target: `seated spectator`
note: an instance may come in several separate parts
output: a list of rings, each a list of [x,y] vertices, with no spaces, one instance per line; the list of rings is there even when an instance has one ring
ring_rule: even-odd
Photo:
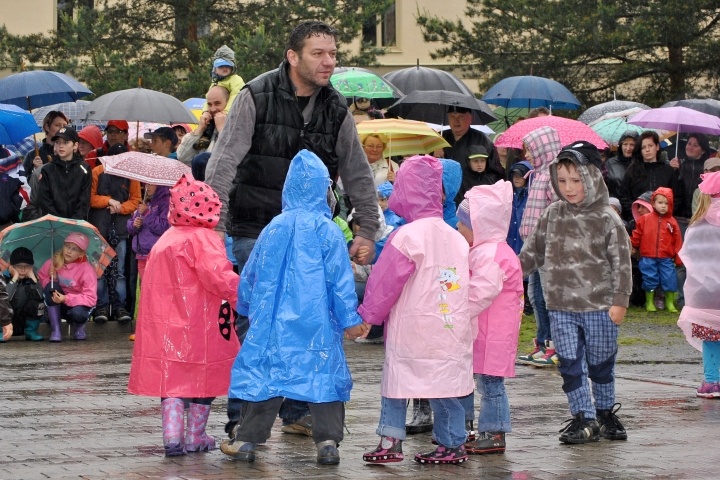
[[[27,341],[42,341],[44,337],[37,332],[45,310],[42,288],[34,271],[34,258],[32,252],[24,247],[19,247],[11,252],[8,274],[5,278],[7,285],[7,293],[13,312],[12,318],[13,336],[19,336],[24,335]]]

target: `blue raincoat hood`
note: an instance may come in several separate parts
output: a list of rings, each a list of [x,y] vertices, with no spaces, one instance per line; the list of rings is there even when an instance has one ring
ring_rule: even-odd
[[[343,348],[344,330],[362,322],[357,312],[357,297],[346,242],[340,229],[332,220],[326,196],[330,182],[327,169],[315,154],[303,149],[291,162],[283,191],[283,212],[272,220],[262,231],[242,272],[238,295],[237,312],[250,318],[250,328],[232,370],[229,397],[256,402],[279,396],[316,403],[348,400],[352,383]]]
[[[462,167],[459,162],[451,159],[440,159],[443,167],[442,181],[445,195],[445,201],[443,204],[443,218],[452,228],[457,228],[458,220],[456,214],[457,206],[454,200],[460,189],[462,181]]]
[[[333,217],[327,200],[328,190],[331,184],[328,169],[315,154],[303,148],[294,158],[291,162],[282,193],[282,212],[299,208],[321,214],[329,219]]]

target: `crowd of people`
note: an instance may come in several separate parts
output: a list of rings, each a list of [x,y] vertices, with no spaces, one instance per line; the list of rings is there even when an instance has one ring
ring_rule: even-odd
[[[720,398],[720,326],[717,279],[709,280],[702,262],[713,262],[720,204],[720,158],[714,157],[705,135],[688,134],[682,157],[668,160],[655,131],[623,134],[614,157],[581,139],[563,146],[555,129],[545,126],[524,136],[522,150],[496,149],[487,135],[471,128],[472,110],[450,107],[443,136],[450,146],[431,154],[390,159],[383,155],[388,140],[380,133],[358,137],[356,124],[383,116],[367,99],[355,99],[352,106],[328,83],[336,63],[337,31],[322,22],[307,21],[293,29],[282,65],[246,84],[236,73],[234,53],[224,45],[213,56],[206,107],[194,132],[179,124],[161,127],[144,135],[152,152],[191,165],[193,178],[184,175],[172,189],[109,175],[97,158],[142,148],[130,142],[128,122],[109,120],[103,132],[95,126],[76,131],[61,112],[50,112],[43,123],[46,139],[23,163],[30,192],[24,212],[12,221],[28,221],[46,214],[91,221],[117,254],[100,279],[88,261],[89,237],[76,232],[67,235],[61,248],[36,271],[33,251],[20,246],[9,257],[10,268],[0,283],[0,322],[5,342],[14,334],[39,342],[41,320],[50,321],[50,342],[62,342],[61,318],[70,323],[74,340],[85,340],[87,320],[130,322],[135,311],[135,290],[140,280],[138,319],[128,391],[161,399],[163,446],[168,457],[213,449],[217,443],[205,431],[213,398],[228,394],[226,434],[220,451],[238,460],[254,462],[258,445],[267,442],[275,416],[281,416],[282,431],[312,436],[320,465],[339,464],[345,409],[353,382],[343,349],[344,337],[363,343],[385,343],[377,448],[362,455],[366,463],[402,462],[406,434],[430,431],[436,447],[413,457],[420,464],[459,464],[471,454],[503,453],[512,426],[504,379],[515,376],[515,364],[559,368],[572,417],[558,438],[567,445],[629,438],[617,415],[614,375],[619,327],[632,301],[656,312],[662,290],[663,306],[671,313],[683,308],[679,322],[689,341],[703,352],[705,382],[697,390],[698,397]],[[535,314],[536,333],[531,350],[518,355],[518,333],[523,312]],[[413,399],[412,420],[406,422],[409,399]],[[475,388],[480,396],[480,412],[475,412]],[[539,108],[531,116],[548,115]]]

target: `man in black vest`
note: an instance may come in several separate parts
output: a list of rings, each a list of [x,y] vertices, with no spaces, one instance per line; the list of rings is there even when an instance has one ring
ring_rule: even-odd
[[[322,22],[306,21],[297,26],[290,35],[285,59],[279,68],[261,75],[248,83],[236,98],[206,168],[206,181],[218,194],[222,202],[221,219],[217,229],[224,239],[225,229],[233,240],[233,251],[241,271],[245,264],[260,232],[282,209],[281,194],[290,161],[303,148],[310,150],[320,157],[328,169],[333,180],[342,179],[344,188],[356,210],[355,219],[360,228],[349,251],[358,264],[368,264],[374,257],[374,238],[378,225],[378,203],[371,171],[358,138],[355,123],[343,97],[330,86],[329,81],[336,64],[337,31]],[[286,400],[280,412],[284,432],[310,435],[312,427],[306,403]],[[226,429],[233,439],[232,430],[239,420],[242,401],[229,398],[228,407],[229,422]],[[224,441],[221,449],[226,453],[237,456],[232,442]],[[247,318],[238,320],[241,342],[247,329]],[[364,256],[356,256],[361,246],[368,247],[369,253]]]

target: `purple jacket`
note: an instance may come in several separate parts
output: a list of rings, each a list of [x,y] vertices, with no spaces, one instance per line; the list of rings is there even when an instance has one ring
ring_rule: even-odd
[[[162,186],[158,186],[155,193],[149,203],[148,208],[142,216],[137,209],[127,223],[127,229],[129,234],[132,238],[132,248],[138,259],[146,259],[149,254],[151,249],[160,237],[170,226],[168,221],[169,199],[169,191],[170,187]],[[134,228],[133,223],[135,219],[140,216],[143,220],[143,224],[140,229]]]

